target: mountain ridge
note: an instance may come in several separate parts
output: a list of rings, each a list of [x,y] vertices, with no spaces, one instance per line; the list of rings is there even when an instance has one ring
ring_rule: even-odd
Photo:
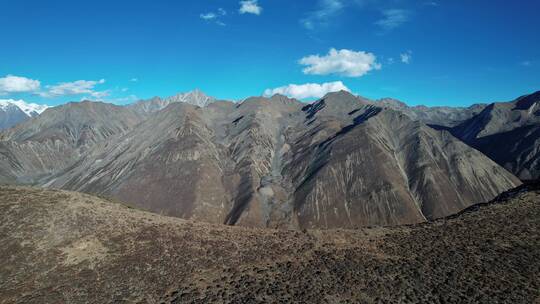
[[[449,129],[452,134],[485,154],[524,180],[540,178],[540,91],[527,95],[521,96],[513,101],[492,103],[481,112],[460,124]]]
[[[520,184],[518,179],[485,156],[457,139],[446,129],[434,128],[400,110],[343,91],[330,93],[310,105],[281,95],[248,98],[240,103],[215,100],[204,107],[183,102],[168,102],[161,110],[141,111],[131,106],[118,106],[87,101],[50,109],[40,116],[13,129],[0,133],[0,182],[27,183],[49,187],[75,190],[118,198],[137,207],[164,214],[222,224],[278,228],[348,228],[377,225],[395,225],[422,222],[450,215],[468,207],[472,202],[489,200],[501,192]]]
[[[50,107],[46,105],[40,105],[32,103],[27,103],[23,100],[5,99],[0,99],[0,130],[10,128],[33,117],[37,116]]]
[[[74,116],[86,129],[93,130],[85,145],[77,146],[75,141],[69,141],[70,161],[54,170],[44,170],[30,166],[8,142],[4,144],[16,166],[0,163],[12,175],[22,174],[23,180],[30,179],[43,186],[75,190],[115,197],[142,208],[165,214],[217,223],[248,226],[282,228],[329,228],[414,223],[445,216],[465,208],[474,201],[486,200],[520,183],[517,179],[478,152],[469,148],[445,131],[438,131],[393,109],[376,106],[369,100],[356,97],[347,92],[328,93],[316,103],[308,104],[282,96],[248,98],[241,103],[216,101],[204,107],[174,101],[158,112],[142,114],[130,107],[84,104],[88,108],[96,107],[116,116],[100,120],[85,112]],[[36,146],[32,143],[41,138],[52,143],[50,129],[46,126],[44,136],[24,131],[16,147]],[[79,123],[69,127],[65,137],[80,134]],[[50,110],[39,117],[52,117],[55,111]],[[123,123],[113,128],[105,127],[115,121]],[[32,179],[31,172],[44,172]],[[66,108],[77,108],[80,104],[69,104]],[[35,153],[27,147],[23,155]],[[38,128],[35,120],[28,125]],[[57,116],[62,122],[68,116]],[[28,130],[26,125],[15,130]],[[6,134],[19,134],[12,130]]]
[[[204,107],[218,100],[207,95],[203,92],[197,89],[191,91],[183,93],[179,93],[175,95],[164,98],[158,97],[157,96],[146,100],[141,100],[126,106],[129,107],[140,113],[151,113],[159,111],[163,109],[172,103],[176,103],[181,102],[190,104],[201,107]]]

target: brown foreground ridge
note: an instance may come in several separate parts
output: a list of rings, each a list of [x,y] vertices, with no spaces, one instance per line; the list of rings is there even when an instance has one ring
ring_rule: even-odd
[[[72,192],[8,186],[0,187],[0,303],[533,303],[540,300],[540,186],[532,184],[507,192],[490,203],[475,206],[455,216],[428,223],[388,228],[369,228],[354,230],[309,230],[299,231],[256,229],[201,223],[153,214],[88,195]]]

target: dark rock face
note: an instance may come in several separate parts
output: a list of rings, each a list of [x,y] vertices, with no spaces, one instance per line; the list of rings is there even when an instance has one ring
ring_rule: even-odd
[[[336,92],[310,105],[278,95],[271,98],[250,98],[239,104],[217,100],[204,107],[174,101],[160,111],[141,114],[129,107],[108,106],[106,115],[96,111],[107,105],[88,103],[84,106],[96,110],[54,117],[50,113],[3,135],[0,147],[6,150],[0,164],[5,180],[30,181],[43,186],[88,192],[121,199],[135,206],[156,212],[179,217],[232,225],[284,228],[328,228],[417,223],[453,214],[478,201],[488,201],[499,193],[520,184],[518,179],[488,158],[455,138],[448,132],[431,128],[398,111],[378,106],[368,100],[356,97],[346,92]],[[72,112],[79,105],[64,106]]]
[[[488,204],[476,205],[458,215],[424,224],[395,227],[348,230],[316,230],[298,231],[242,228],[188,221],[145,212],[91,196],[72,192],[0,186],[0,275],[1,303],[200,303],[504,303],[534,303],[540,295],[540,240],[537,235],[540,228],[540,188],[527,186],[504,194]]]
[[[485,154],[496,162],[524,180],[540,178],[540,92],[520,97],[515,101],[503,103],[494,103],[486,107],[483,111],[459,125],[450,130],[454,135]]]

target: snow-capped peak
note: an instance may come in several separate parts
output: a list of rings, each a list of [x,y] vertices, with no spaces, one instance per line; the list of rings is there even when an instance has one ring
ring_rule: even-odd
[[[208,96],[198,89],[186,93],[182,93],[166,98],[165,101],[169,103],[182,102],[202,107],[204,107],[215,101],[215,98]]]
[[[4,99],[0,99],[0,108],[5,109],[10,106],[16,106],[20,109],[27,115],[30,117],[33,117],[38,115],[50,107],[47,105],[41,105],[33,103],[28,103],[23,100]]]

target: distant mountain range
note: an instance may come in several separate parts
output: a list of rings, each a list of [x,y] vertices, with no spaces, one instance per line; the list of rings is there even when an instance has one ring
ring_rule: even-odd
[[[39,105],[31,103],[27,103],[22,100],[4,99],[0,99],[0,130],[9,128],[30,118],[37,116],[41,113],[49,107],[45,105]]]
[[[150,113],[159,111],[163,109],[172,103],[182,102],[190,104],[201,107],[205,107],[211,103],[216,101],[216,99],[208,96],[201,91],[197,89],[190,92],[185,93],[181,93],[167,98],[154,97],[150,99],[146,100],[141,100],[135,103],[128,106],[130,108],[139,113]]]
[[[411,107],[402,102],[401,101],[389,98],[385,98],[377,101],[378,104],[397,110],[404,113],[414,120],[418,120],[427,124],[451,127],[455,126],[472,117],[482,111],[488,104],[475,104],[468,107],[438,107],[416,106]]]
[[[540,91],[531,94],[522,96],[513,101],[507,102],[497,102],[489,104],[476,104],[466,108],[436,107],[431,108],[422,106],[414,107],[409,107],[403,103],[390,99],[382,99],[379,103],[400,111],[415,120],[421,121],[436,129],[449,131],[453,135],[484,154],[523,180],[535,180],[540,178]]]
[[[454,135],[473,147],[477,149],[522,179],[527,180],[540,178],[540,91],[533,94],[523,96],[511,102],[500,102],[491,104],[474,116],[449,130]]]
[[[506,190],[520,184],[520,180],[500,164],[515,173],[514,169],[479,152],[471,139],[488,132],[466,131],[492,107],[523,114],[523,123],[518,123],[513,115],[507,119],[517,127],[535,125],[537,93],[518,99],[509,106],[477,105],[467,108],[437,108],[409,107],[397,101],[388,99],[373,101],[344,92],[331,93],[315,102],[308,104],[278,94],[270,98],[254,97],[238,103],[217,100],[197,91],[164,99],[155,98],[124,106],[92,102],[70,103],[49,109],[38,116],[0,134],[0,183],[27,184],[81,191],[118,198],[135,206],[156,212],[179,217],[233,225],[284,228],[330,228],[417,223],[453,214],[479,201],[487,201]],[[480,125],[480,129],[493,130],[493,134],[515,130],[507,126],[495,128],[490,124]],[[516,162],[522,167],[535,162]],[[526,143],[537,141],[527,138]]]
[[[161,110],[171,103],[183,102],[202,107],[206,106],[217,99],[206,95],[197,89],[186,93],[180,93],[176,95],[165,98],[156,97],[146,100],[142,100],[127,106],[140,114],[155,112]],[[40,105],[32,103],[27,103],[22,100],[4,99],[0,99],[0,130],[10,128],[18,124],[23,122],[32,117],[36,117],[48,108],[50,107],[46,105]]]

